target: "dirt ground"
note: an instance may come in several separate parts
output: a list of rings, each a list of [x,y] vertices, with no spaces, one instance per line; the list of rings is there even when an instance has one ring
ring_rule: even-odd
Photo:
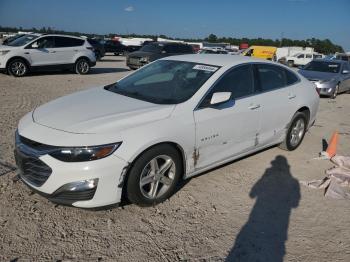
[[[340,132],[339,154],[350,155],[350,94],[339,95],[336,100],[322,99],[316,124],[307,134],[301,146],[295,152],[285,152],[275,147],[224,166],[190,180],[169,200],[155,207],[143,208],[132,205],[106,210],[94,211],[56,205],[29,190],[22,182],[14,182],[13,158],[14,134],[19,119],[36,106],[58,97],[86,88],[110,83],[129,73],[123,57],[106,56],[89,75],[83,76],[67,73],[40,73],[22,78],[15,78],[1,74],[0,81],[0,261],[217,261],[334,261],[350,261],[350,213],[349,202],[324,198],[322,192],[299,185],[298,181],[324,178],[324,170],[333,166],[327,161],[311,160],[322,150],[322,138],[329,139],[334,129]],[[244,260],[245,254],[251,258]]]

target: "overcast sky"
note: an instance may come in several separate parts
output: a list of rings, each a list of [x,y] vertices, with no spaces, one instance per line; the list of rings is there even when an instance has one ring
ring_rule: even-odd
[[[203,38],[213,33],[219,36],[245,37],[252,38],[258,37],[274,39],[284,37],[294,39],[304,39],[313,37],[323,39],[328,38],[333,42],[342,46],[345,50],[350,51],[350,0],[255,0],[245,1],[203,0],[199,1],[185,0],[134,0],[130,1],[124,0],[59,0],[55,1],[41,0],[0,0],[0,26],[21,26],[25,28],[48,26],[69,31],[79,31],[89,33],[113,33],[163,34],[174,37]]]

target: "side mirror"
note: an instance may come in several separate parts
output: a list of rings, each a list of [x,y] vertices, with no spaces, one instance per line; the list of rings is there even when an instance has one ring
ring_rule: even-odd
[[[164,50],[161,51],[162,54],[166,54],[167,52]]]
[[[344,70],[343,69],[342,74],[349,74],[350,72],[349,70]]]
[[[217,92],[213,94],[210,103],[210,105],[216,105],[224,103],[230,100],[232,95],[232,93],[230,92]]]
[[[39,47],[37,43],[38,42],[34,42],[31,46],[33,48],[38,48]]]

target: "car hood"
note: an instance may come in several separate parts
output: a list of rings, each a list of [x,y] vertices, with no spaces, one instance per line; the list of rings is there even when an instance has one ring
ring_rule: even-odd
[[[337,77],[337,74],[335,73],[321,72],[315,71],[301,70],[298,72],[306,78],[310,80],[329,80],[334,78]]]
[[[55,129],[67,132],[79,134],[95,134],[115,132],[119,132],[129,128],[159,120],[169,117],[175,106],[173,105],[160,105],[147,102],[125,96],[110,92],[101,87],[79,92],[54,100],[35,109],[32,114],[33,121],[38,124]]]
[[[20,47],[16,46],[12,46],[4,45],[0,45],[0,49],[1,51],[4,50],[8,50],[17,49]]]

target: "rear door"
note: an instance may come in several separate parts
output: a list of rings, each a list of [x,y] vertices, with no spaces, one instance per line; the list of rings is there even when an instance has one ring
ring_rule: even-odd
[[[234,68],[230,70],[221,78],[217,81],[209,92],[204,97],[202,101],[194,112],[194,116],[196,127],[196,145],[197,153],[199,156],[195,168],[200,169],[215,163],[222,161],[251,150],[256,147],[256,138],[260,125],[260,106],[259,97],[255,95],[255,85],[252,65],[246,64]],[[210,106],[210,100],[214,92],[232,92],[232,96],[233,100],[217,106]]]
[[[55,48],[57,60],[58,65],[59,64],[70,64],[74,63],[73,59],[74,59],[76,53],[80,51],[85,40],[81,39],[74,38],[62,36],[55,36]]]
[[[255,65],[256,73],[259,83],[262,117],[261,128],[258,137],[258,144],[264,146],[272,143],[285,134],[287,124],[291,121],[292,117],[296,111],[298,97],[295,83],[299,81],[299,78],[292,72],[280,66],[272,64],[260,63]]]
[[[28,46],[27,45],[26,49],[29,54],[31,61],[31,66],[44,66],[57,64],[57,61],[55,48],[54,37],[52,36],[45,36],[47,37],[42,37]]]

